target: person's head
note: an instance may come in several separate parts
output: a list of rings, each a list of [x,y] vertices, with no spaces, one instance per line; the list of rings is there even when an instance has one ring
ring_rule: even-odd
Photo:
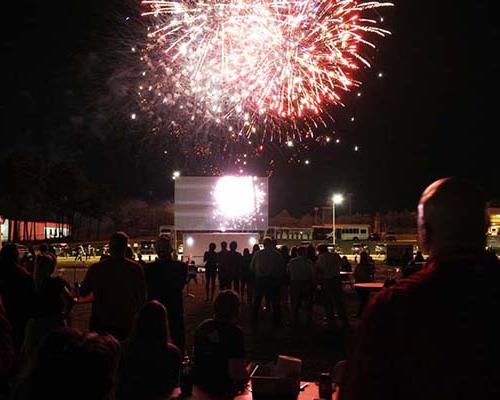
[[[315,247],[311,244],[309,244],[306,249],[307,249],[307,254],[309,258],[314,259],[316,256],[316,251]]]
[[[61,277],[48,277],[43,282],[41,286],[38,301],[38,305],[41,315],[45,317],[62,316],[65,304],[64,303],[63,297],[66,291],[66,283]]]
[[[343,256],[341,259],[343,263],[349,263],[347,256]]]
[[[227,248],[227,243],[226,241],[222,241],[221,244],[221,248],[222,250],[226,250]]]
[[[307,257],[307,248],[304,246],[299,246],[297,250],[297,256],[302,257]]]
[[[291,250],[290,254],[291,258],[293,258],[297,257],[298,253],[297,247],[295,246],[291,248]]]
[[[328,253],[328,249],[327,245],[323,244],[320,244],[317,248],[319,254],[321,254]]]
[[[141,309],[138,314],[131,340],[133,344],[142,347],[157,347],[166,346],[168,339],[168,330],[166,313],[166,309],[162,304],[155,300],[146,303]]]
[[[281,254],[286,257],[290,256],[289,255],[289,250],[287,246],[285,245],[284,245],[279,249]]]
[[[438,180],[425,189],[420,199],[418,207],[418,229],[420,245],[432,255],[455,253],[459,251],[482,251],[485,247],[487,220],[485,211],[486,203],[482,192],[472,184],[462,179],[452,177]]]
[[[275,239],[272,239],[272,247],[275,248],[277,247],[278,243],[279,242]]]
[[[250,252],[248,248],[244,248],[243,253],[244,256],[246,256],[250,255]]]
[[[9,265],[13,265],[17,264],[19,253],[16,245],[14,244],[7,244],[2,247],[0,251],[0,263],[2,264]]]
[[[214,243],[210,243],[209,246],[209,250],[210,252],[214,252],[216,248],[216,244]]]
[[[239,313],[240,301],[238,295],[234,291],[230,290],[224,290],[218,294],[214,303],[214,311],[215,319],[219,320],[228,321],[233,321],[237,318]]]
[[[68,392],[75,400],[104,400],[109,396],[114,384],[115,371],[117,365],[120,347],[118,341],[109,335],[99,335],[95,333],[84,334],[74,329],[66,328],[52,333],[40,345],[37,362],[32,373],[29,398],[48,398],[56,400],[68,399]],[[56,385],[53,380],[55,376],[58,380]]]
[[[236,241],[231,241],[229,246],[231,251],[235,251],[237,249],[238,245]]]
[[[416,252],[416,257],[423,257],[422,253],[420,250]]]
[[[260,246],[258,244],[254,244],[252,250],[252,254],[258,252],[260,250]]]
[[[39,246],[39,250],[41,254],[43,254],[48,252],[48,246],[47,244],[43,244]]]
[[[128,246],[128,236],[123,232],[115,232],[111,237],[109,245],[110,253],[112,257],[125,257]]]
[[[359,255],[360,256],[359,263],[365,265],[370,263],[369,257],[367,252],[365,251],[361,251]]]
[[[273,247],[273,242],[271,238],[267,237],[263,239],[263,245],[265,249],[272,249]]]
[[[169,238],[164,236],[160,236],[157,240],[157,253],[159,258],[162,259],[166,259],[171,258],[172,248],[171,243]]]

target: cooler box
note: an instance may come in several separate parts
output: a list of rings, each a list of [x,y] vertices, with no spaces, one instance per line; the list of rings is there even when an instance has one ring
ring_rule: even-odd
[[[276,367],[272,366],[259,366],[255,370],[251,376],[252,394],[253,399],[294,399],[298,396],[300,389],[300,380],[288,378],[278,377],[276,374]]]

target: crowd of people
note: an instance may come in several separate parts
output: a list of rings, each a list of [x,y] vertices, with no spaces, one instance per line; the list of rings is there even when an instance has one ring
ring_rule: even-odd
[[[41,246],[30,273],[20,266],[17,246],[8,244],[0,250],[0,398],[25,399],[43,398],[110,399],[165,399],[178,384],[183,358],[187,353],[184,320],[184,288],[189,278],[188,265],[173,259],[170,239],[160,236],[157,245],[158,259],[150,263],[137,263],[131,259],[127,236],[119,231],[111,237],[108,256],[90,267],[76,294],[63,279],[54,276],[57,259],[47,246]],[[408,261],[401,282],[394,282],[371,299],[360,291],[362,319],[357,328],[348,359],[335,369],[340,399],[451,399],[464,398],[487,399],[500,398],[498,328],[494,316],[500,305],[500,262],[485,250],[485,203],[480,192],[467,182],[452,178],[438,181],[424,191],[418,208],[420,242],[431,255],[424,268],[422,254]],[[282,306],[290,303],[292,325],[299,324],[301,310],[306,324],[311,324],[313,302],[319,298],[329,325],[348,327],[350,322],[344,297],[341,272],[352,272],[357,283],[374,281],[375,266],[367,253],[361,253],[354,271],[348,259],[328,250],[327,245],[278,248],[273,240],[265,237],[262,250],[258,245],[239,253],[237,242],[212,244],[204,255],[206,302],[213,302],[213,318],[203,321],[193,333],[192,376],[200,388],[219,397],[232,394],[244,387],[249,375],[243,331],[236,325],[242,302],[248,302],[254,327],[260,324],[263,304],[272,311],[272,321],[275,326],[283,325]],[[78,297],[92,301],[89,332],[81,332],[68,326],[69,317]]]

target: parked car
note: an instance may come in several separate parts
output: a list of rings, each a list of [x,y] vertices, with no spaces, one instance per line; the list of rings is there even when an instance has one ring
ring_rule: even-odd
[[[376,233],[371,233],[369,236],[369,240],[372,241],[379,241],[380,239],[380,234]]]
[[[333,251],[337,253],[337,254],[341,254],[342,252],[342,248],[340,246],[336,245],[335,244],[335,248],[333,245],[328,245],[327,247],[329,252],[333,252]]]
[[[353,243],[351,250],[352,250],[352,254],[358,254],[362,252],[363,251],[369,252],[369,249],[367,245],[360,243]]]
[[[387,247],[385,243],[377,243],[375,247],[375,254],[378,255],[385,255],[386,253],[386,247]]]

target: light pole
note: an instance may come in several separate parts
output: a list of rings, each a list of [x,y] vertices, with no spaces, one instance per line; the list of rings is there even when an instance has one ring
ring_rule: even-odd
[[[332,197],[332,238],[334,249],[335,252],[336,238],[335,215],[335,206],[336,204],[340,204],[343,202],[344,198],[342,194],[334,194]]]

